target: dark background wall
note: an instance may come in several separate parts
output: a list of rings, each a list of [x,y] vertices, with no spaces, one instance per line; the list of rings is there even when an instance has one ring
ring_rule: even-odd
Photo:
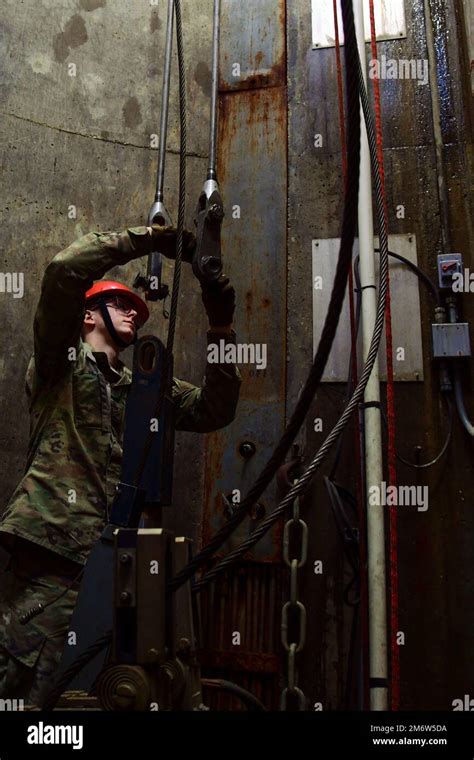
[[[221,175],[228,212],[224,225],[225,266],[237,289],[236,328],[241,341],[267,342],[270,346],[268,375],[258,378],[244,367],[243,413],[224,433],[206,438],[179,433],[175,463],[175,506],[170,520],[177,531],[200,538],[203,494],[210,498],[205,525],[222,521],[217,491],[250,485],[259,468],[245,469],[236,451],[239,441],[256,435],[259,465],[264,462],[294,405],[312,361],[311,239],[339,237],[342,206],[342,183],[334,49],[311,50],[310,3],[300,0],[285,4],[273,0],[255,4],[247,15],[238,3],[224,1],[221,67]],[[52,1],[9,0],[3,4],[0,43],[4,65],[0,81],[2,121],[1,271],[25,273],[25,294],[21,300],[0,293],[0,320],[4,327],[0,357],[0,438],[1,506],[5,504],[22,473],[29,423],[22,381],[32,346],[32,321],[43,270],[54,255],[83,233],[144,223],[153,197],[157,152],[150,148],[150,136],[158,130],[166,12],[165,3],[83,0]],[[473,678],[473,529],[472,444],[455,421],[452,446],[442,463],[413,480],[411,471],[398,467],[399,482],[430,485],[430,507],[427,513],[402,513],[399,520],[401,626],[407,641],[401,652],[402,708],[450,709],[452,700],[469,692]],[[416,233],[419,265],[433,276],[442,238],[430,88],[401,82],[381,87],[390,233]],[[312,536],[302,596],[308,611],[308,638],[300,660],[300,683],[311,705],[320,700],[325,709],[341,708],[351,615],[342,600],[344,573],[340,546],[320,477],[304,510]],[[452,245],[472,268],[472,120],[465,18],[460,0],[432,0],[444,160],[447,178]],[[207,152],[211,1],[183,4],[188,96],[188,227],[205,172]],[[397,446],[409,459],[416,444],[422,446],[422,459],[432,458],[444,440],[445,422],[430,358],[431,303],[421,287],[424,381],[396,384]],[[184,271],[176,347],[176,375],[199,384],[205,367],[205,320],[196,280]],[[342,409],[342,385],[323,384],[299,439],[308,462],[323,438],[313,431],[313,418],[322,416],[326,433]],[[391,57],[427,58],[423,2],[406,3],[407,39],[379,43],[379,52]],[[178,128],[177,97],[172,91],[166,202],[176,221]],[[337,479],[354,490],[353,438],[348,434]],[[140,265],[136,262],[112,274],[131,283]],[[464,375],[467,405],[473,415],[472,369]],[[232,84],[227,65],[240,61],[243,77]],[[164,338],[163,319],[156,308],[150,327]],[[473,319],[472,293],[462,296],[465,319]],[[246,213],[239,223],[231,218],[230,204],[239,203]],[[276,535],[259,558],[275,560]],[[313,150],[313,133],[323,134],[323,148]],[[395,205],[406,206],[406,219],[396,219]],[[324,574],[314,575],[313,563],[322,559]],[[266,493],[266,507],[273,505],[274,491]],[[77,207],[77,218],[67,218],[70,205]],[[68,76],[70,63],[76,63],[76,77]]]
[[[401,707],[407,709],[450,709],[452,700],[469,691],[473,675],[470,653],[473,633],[472,602],[473,581],[472,444],[456,420],[450,453],[436,466],[417,475],[403,465],[396,465],[399,484],[429,485],[430,506],[427,513],[399,511],[400,628],[405,634],[405,644],[401,649]],[[306,2],[289,5],[288,32],[289,122],[289,209],[288,396],[291,408],[311,363],[311,238],[339,237],[341,213],[341,154],[338,121],[335,49],[311,50],[310,10]],[[419,266],[436,279],[436,254],[443,252],[430,88],[409,81],[381,82],[384,151],[390,233],[416,233]],[[431,6],[441,103],[442,149],[447,179],[452,250],[462,252],[466,266],[472,265],[472,121],[469,64],[465,46],[466,29],[460,2],[432,2]],[[321,477],[315,484],[309,516],[313,558],[323,559],[327,572],[315,577],[309,564],[305,589],[311,612],[309,619],[311,648],[303,674],[304,689],[320,698],[327,710],[342,705],[344,684],[341,669],[346,664],[350,610],[341,603],[343,572],[341,554]],[[444,442],[446,425],[431,360],[430,331],[432,303],[424,288],[420,288],[424,375],[423,383],[398,382],[395,389],[397,449],[411,461],[417,444],[422,447],[420,462],[432,459]],[[405,3],[407,38],[378,43],[378,54],[388,58],[423,59],[428,58],[423,2]],[[302,441],[309,460],[342,410],[341,385],[325,384],[309,417]],[[349,432],[337,479],[355,492],[354,439]],[[472,414],[472,365],[465,375],[466,399]],[[473,295],[463,295],[464,318],[473,320]],[[324,434],[314,433],[312,421],[318,416],[324,420]],[[323,135],[323,147],[315,151],[311,146],[313,133]],[[396,219],[396,205],[405,204],[405,220]]]

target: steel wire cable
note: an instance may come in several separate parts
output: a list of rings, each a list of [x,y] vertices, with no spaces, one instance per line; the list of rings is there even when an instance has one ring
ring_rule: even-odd
[[[357,205],[359,181],[360,139],[360,108],[359,104],[357,60],[354,49],[355,45],[355,30],[353,31],[354,45],[345,47],[349,132],[348,141],[349,148],[347,181],[345,188],[345,200],[339,257],[329,306],[320,340],[311,371],[304,386],[289,423],[283,435],[261,473],[229,520],[200,552],[175,577],[169,585],[169,589],[174,591],[193,576],[199,567],[209,560],[248,515],[248,511],[270,483],[289,449],[306,416],[323,373],[332,345],[337,328],[346,290],[349,269],[351,265],[353,244],[357,221]],[[351,24],[354,30],[352,3],[348,0],[343,4],[346,8],[344,16],[346,24]]]
[[[159,419],[165,395],[171,381],[171,373],[177,316],[181,272],[186,195],[186,147],[187,135],[186,112],[186,83],[180,0],[174,0],[176,23],[176,30],[179,82],[180,147],[179,152],[179,192],[176,242],[176,252],[168,329],[167,342],[156,407],[154,415],[156,419]],[[156,433],[150,430],[147,436],[137,468],[134,475],[134,485],[138,487],[145,468]]]
[[[302,495],[309,486],[318,468],[333,444],[347,425],[362,398],[376,360],[383,331],[388,279],[388,238],[385,220],[383,196],[379,172],[375,131],[356,41],[351,3],[343,3],[343,18],[349,27],[345,31],[346,47],[345,45],[346,66],[354,65],[357,78],[356,89],[360,94],[367,131],[375,188],[376,205],[380,243],[380,284],[375,323],[371,343],[360,378],[350,401],[337,423],[327,437],[304,473],[279,504],[260,524],[242,544],[229,554],[193,586],[193,592],[198,593],[227,568],[242,557],[254,544],[258,542],[291,505],[295,498]],[[349,91],[349,105],[353,98],[354,93]]]
[[[107,631],[80,655],[68,668],[46,696],[40,706],[42,710],[47,711],[53,710],[56,703],[68,685],[81,670],[98,654],[107,646],[110,644],[112,637],[111,631]]]

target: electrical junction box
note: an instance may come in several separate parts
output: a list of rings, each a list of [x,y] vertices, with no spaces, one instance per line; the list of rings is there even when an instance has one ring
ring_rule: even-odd
[[[443,323],[439,324],[432,324],[433,354],[433,358],[449,358],[470,357],[471,354],[468,323]]]
[[[437,259],[438,269],[438,277],[439,287],[443,289],[452,289],[452,279],[454,274],[462,273],[462,255],[454,253],[452,254],[446,254],[438,255]]]

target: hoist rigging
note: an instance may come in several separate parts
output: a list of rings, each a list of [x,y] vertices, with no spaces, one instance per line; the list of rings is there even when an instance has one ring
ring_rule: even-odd
[[[368,138],[374,183],[380,242],[380,281],[375,322],[369,352],[355,389],[343,413],[306,469],[276,508],[260,523],[251,536],[194,584],[194,592],[198,592],[228,567],[242,557],[307,489],[320,465],[360,404],[377,355],[383,330],[388,278],[388,241],[374,127],[356,43],[351,0],[342,0],[345,40],[345,81],[348,107],[347,174],[340,252],[331,299],[321,338],[311,371],[286,430],[261,474],[227,523],[195,557],[167,578],[167,591],[176,594],[195,573],[220,547],[248,514],[249,509],[268,485],[285,457],[307,413],[321,379],[337,327],[346,288],[356,228],[360,134],[359,103],[361,99]],[[199,200],[196,214],[197,246],[193,261],[193,271],[200,281],[215,281],[222,271],[220,243],[220,234],[223,212],[216,171],[217,68],[219,28],[219,4],[216,0],[214,9],[211,117],[208,172]],[[169,75],[165,65],[164,92],[161,126],[160,158],[156,198],[150,213],[149,222],[166,221],[163,195],[164,157],[161,153],[166,126],[167,101],[169,94]],[[113,633],[105,631],[99,641],[81,653],[80,659],[67,670],[47,704],[51,706],[72,675],[110,642]],[[181,262],[184,209],[181,205],[181,251],[177,252],[173,293],[175,303]],[[161,287],[160,254],[151,254],[147,276],[155,272]],[[168,25],[173,16],[171,5],[175,7],[177,18],[178,54],[180,45],[179,2],[170,0],[168,11]],[[168,336],[167,356],[173,337],[176,312],[172,303],[170,329]],[[142,471],[138,468],[134,485],[138,485]],[[180,175],[180,192],[184,183],[184,170]],[[181,115],[185,114],[184,101],[180,98]],[[155,300],[149,293],[152,289],[148,280],[147,298]],[[171,46],[167,30],[167,50],[170,55]],[[182,122],[181,138],[185,140],[185,126]],[[331,491],[337,505],[336,493]],[[143,460],[147,456],[145,445]]]

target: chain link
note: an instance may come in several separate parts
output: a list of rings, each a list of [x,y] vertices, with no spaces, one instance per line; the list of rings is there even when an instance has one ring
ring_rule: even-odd
[[[306,700],[304,693],[298,686],[297,655],[304,648],[306,639],[306,609],[304,605],[298,598],[298,571],[306,564],[308,551],[308,527],[305,521],[301,519],[299,513],[300,505],[298,496],[293,503],[293,515],[285,524],[283,534],[283,560],[290,570],[290,599],[284,603],[281,615],[281,637],[282,645],[287,653],[287,686],[281,691],[280,706],[280,711],[288,711],[288,697],[297,698],[298,710],[305,710]],[[293,634],[297,640],[289,642],[288,637],[288,621],[290,610],[296,611],[298,615],[294,619],[294,624],[298,629],[298,635]],[[290,542],[297,556],[290,558]],[[293,531],[297,532],[293,537]],[[294,480],[294,485],[298,480]]]

